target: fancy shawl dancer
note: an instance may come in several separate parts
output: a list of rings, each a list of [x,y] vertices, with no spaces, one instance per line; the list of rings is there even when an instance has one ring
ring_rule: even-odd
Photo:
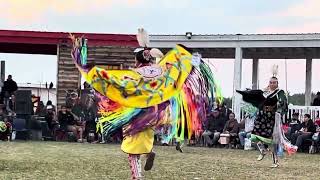
[[[251,137],[251,141],[256,142],[260,154],[257,160],[260,161],[264,158],[267,152],[267,148],[271,150],[272,157],[273,163],[271,167],[275,168],[279,166],[278,157],[284,149],[289,155],[294,153],[297,151],[297,147],[292,145],[289,140],[287,140],[284,134],[282,127],[282,120],[287,112],[287,98],[283,90],[279,89],[278,84],[277,71],[278,67],[273,65],[273,75],[270,79],[268,87],[262,91],[263,90],[256,90],[236,91],[243,96],[243,100],[251,104],[257,108],[257,112],[253,131]]]
[[[71,35],[73,42],[72,56],[77,68],[85,79],[103,99],[99,105],[99,113],[102,115],[96,127],[106,136],[110,136],[118,130],[122,128],[124,138],[122,143],[121,148],[128,155],[131,171],[132,179],[142,179],[140,160],[141,154],[147,154],[147,159],[143,170],[147,171],[152,168],[155,155],[152,151],[154,138],[154,129],[160,128],[164,125],[170,125],[169,131],[164,138],[168,141],[174,138],[178,139],[182,141],[186,131],[189,139],[193,133],[202,129],[200,117],[206,117],[206,115],[200,113],[199,109],[203,109],[212,108],[213,103],[216,99],[222,101],[221,91],[215,82],[213,75],[208,65],[201,59],[199,55],[193,55],[189,52],[181,45],[177,45],[164,56],[160,50],[148,47],[149,43],[149,37],[144,29],[139,29],[137,39],[141,48],[135,49],[135,68],[128,70],[106,70],[96,66],[90,67],[87,62],[87,40],[83,38],[77,38]],[[196,95],[207,103],[199,104],[194,103]],[[154,64],[155,60],[159,63]]]

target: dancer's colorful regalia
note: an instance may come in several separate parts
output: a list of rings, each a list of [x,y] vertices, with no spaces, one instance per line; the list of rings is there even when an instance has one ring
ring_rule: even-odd
[[[201,130],[202,120],[207,116],[198,112],[207,112],[202,109],[212,108],[214,101],[222,101],[222,97],[218,87],[215,82],[209,66],[202,60],[198,54],[193,55],[181,45],[177,45],[164,56],[159,49],[148,48],[148,35],[143,29],[139,29],[137,39],[141,48],[135,50],[136,68],[131,70],[107,70],[97,67],[99,66],[91,67],[87,64],[87,40],[82,38],[76,38],[71,36],[74,46],[72,52],[72,56],[78,69],[87,82],[101,95],[106,99],[101,103],[100,112],[102,115],[98,123],[98,127],[104,135],[108,136],[122,127],[124,139],[120,148],[129,155],[129,160],[131,168],[132,179],[137,179],[141,178],[141,174],[140,155],[144,154],[148,155],[144,169],[147,171],[151,169],[155,155],[152,151],[154,138],[154,130],[160,127],[164,124],[171,125],[170,132],[166,138],[169,139],[175,138],[179,141],[183,140],[186,132],[190,139],[193,132]],[[195,103],[195,99],[196,95],[207,103],[199,104]],[[151,64],[157,59],[158,64]]]
[[[260,153],[258,160],[259,161],[263,159],[267,152],[266,149],[266,145],[271,151],[273,162],[272,167],[278,167],[278,157],[284,149],[289,155],[297,152],[297,147],[292,145],[289,140],[287,140],[284,134],[282,127],[282,120],[287,112],[287,98],[284,91],[278,88],[278,80],[276,76],[277,72],[277,67],[274,67],[273,77],[271,77],[268,87],[264,91],[260,90],[256,90],[236,91],[243,96],[243,100],[251,104],[257,108],[258,112],[257,112],[253,131],[251,137],[251,141],[257,143],[257,146]]]

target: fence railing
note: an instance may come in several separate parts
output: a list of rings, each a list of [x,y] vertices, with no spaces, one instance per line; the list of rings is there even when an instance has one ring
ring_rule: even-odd
[[[314,119],[319,119],[320,111],[320,106],[303,106],[293,105],[291,104],[287,107],[289,107],[288,116],[288,117],[292,117],[292,114],[296,112],[300,113],[299,114],[299,119],[302,120],[304,115],[305,114],[309,114],[311,115],[311,119],[316,120]]]
[[[315,120],[320,118],[320,106],[303,106],[293,105],[291,104],[287,107],[289,108],[288,110],[287,119],[291,119],[293,113],[297,112],[298,114],[299,112],[299,119],[302,120],[303,120],[304,113],[305,114],[310,114],[312,120]],[[245,114],[242,110],[241,113],[241,119],[243,119]]]

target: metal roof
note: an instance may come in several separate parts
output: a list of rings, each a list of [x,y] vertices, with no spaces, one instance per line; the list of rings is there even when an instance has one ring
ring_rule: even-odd
[[[55,32],[33,31],[28,31],[6,30],[0,30],[0,52],[9,53],[19,53],[42,54],[49,54],[53,55],[57,54],[57,44],[71,44],[69,33],[65,32]],[[87,33],[71,33],[77,36],[83,36],[89,39],[88,45],[115,46],[129,46],[134,47],[138,46],[137,40],[135,35],[129,34],[109,34]]]

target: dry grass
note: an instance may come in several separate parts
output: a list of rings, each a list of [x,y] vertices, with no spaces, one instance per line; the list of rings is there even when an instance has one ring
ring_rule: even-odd
[[[0,179],[80,179],[129,179],[129,169],[126,155],[120,149],[119,145],[82,144],[72,143],[46,142],[0,142]],[[145,172],[145,179],[260,179],[319,179],[319,155],[299,154],[292,157],[281,159],[281,168],[275,169],[269,168],[272,159],[268,156],[264,161],[260,162],[255,161],[257,153],[253,151],[232,150],[211,148],[186,147],[183,154],[178,152],[172,147],[160,147],[156,146],[155,151],[157,155],[154,168],[151,172]]]

